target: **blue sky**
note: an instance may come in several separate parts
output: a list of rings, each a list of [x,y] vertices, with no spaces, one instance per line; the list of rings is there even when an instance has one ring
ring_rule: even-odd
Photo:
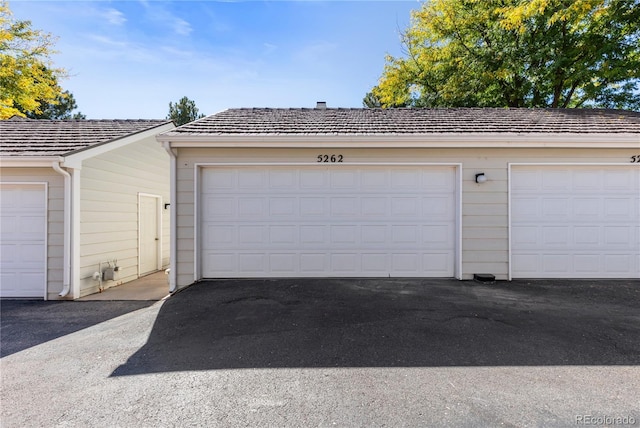
[[[152,0],[130,1],[30,1],[12,0],[10,6],[16,19],[32,21],[32,26],[57,36],[55,65],[68,69],[70,76],[61,85],[74,94],[81,112],[93,119],[136,118],[164,118],[168,112],[168,103],[186,96],[195,101],[202,114],[211,114],[232,107],[314,107],[317,101],[326,101],[329,107],[361,107],[363,97],[377,81],[383,69],[385,54],[401,55],[399,32],[409,25],[410,11],[421,7],[420,1],[164,1]]]

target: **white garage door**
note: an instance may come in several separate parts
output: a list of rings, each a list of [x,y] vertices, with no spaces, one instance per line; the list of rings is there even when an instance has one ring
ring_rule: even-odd
[[[632,166],[514,166],[511,173],[512,251],[512,276],[522,278],[640,278],[640,167]]]
[[[454,277],[455,241],[455,168],[426,166],[260,166],[203,168],[201,176],[201,275],[206,278],[235,277],[312,277],[405,276]]]
[[[46,219],[46,193],[45,186],[40,184],[11,184],[1,183],[0,188],[0,241],[1,245],[0,262],[0,297],[27,298],[45,298]]]

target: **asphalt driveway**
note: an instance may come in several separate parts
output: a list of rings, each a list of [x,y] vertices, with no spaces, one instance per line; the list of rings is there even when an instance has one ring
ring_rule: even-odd
[[[450,280],[229,280],[198,283],[166,300],[1,358],[3,426],[8,426],[498,426],[577,426],[617,420],[640,425],[640,285],[639,281],[518,281],[488,285]],[[53,320],[46,324],[54,331],[61,327]]]

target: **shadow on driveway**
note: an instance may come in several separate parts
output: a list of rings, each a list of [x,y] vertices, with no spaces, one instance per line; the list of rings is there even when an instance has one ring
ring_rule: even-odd
[[[113,372],[112,376],[176,371],[251,368],[491,366],[606,365],[640,365],[640,284],[636,281],[517,281],[485,285],[454,280],[389,279],[284,279],[280,280],[218,280],[198,283],[164,301],[146,345]]]
[[[14,300],[0,300],[0,357],[4,357],[51,340],[58,338],[151,305],[156,301],[116,301],[100,302],[96,301],[88,302],[54,301]]]

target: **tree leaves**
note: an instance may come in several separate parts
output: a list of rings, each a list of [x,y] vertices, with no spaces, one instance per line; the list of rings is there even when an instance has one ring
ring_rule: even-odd
[[[203,117],[205,116],[199,113],[194,101],[184,96],[175,104],[171,102],[169,104],[169,113],[166,119],[170,119],[178,126],[182,125]]]
[[[63,69],[53,67],[49,58],[53,52],[54,37],[47,33],[32,29],[30,21],[15,21],[6,1],[2,0],[0,4],[0,119],[6,119],[15,115],[24,117],[26,112],[41,114],[41,104],[57,104],[57,98],[63,93],[57,81],[67,75]]]
[[[370,91],[383,107],[412,106],[576,107],[639,108],[638,85],[640,78],[640,57],[638,43],[640,32],[640,0],[432,0],[413,13],[410,26],[403,34],[404,58],[388,57],[379,84]]]

